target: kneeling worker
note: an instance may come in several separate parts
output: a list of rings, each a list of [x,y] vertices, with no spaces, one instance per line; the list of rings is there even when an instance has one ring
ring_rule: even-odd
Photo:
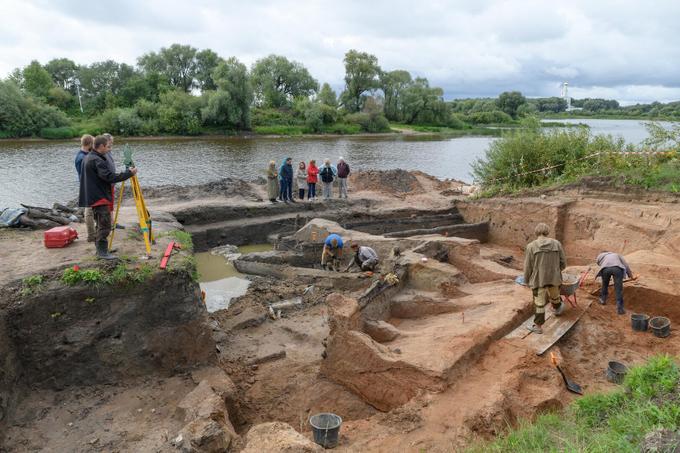
[[[92,208],[96,228],[95,239],[97,258],[109,260],[117,258],[108,251],[108,238],[112,225],[111,213],[113,209],[113,197],[112,184],[126,180],[136,174],[137,170],[133,167],[121,173],[114,173],[109,166],[106,156],[110,149],[108,145],[108,139],[104,136],[97,136],[94,141],[94,150],[88,153],[83,160],[80,178],[79,206]]]
[[[331,234],[325,239],[322,253],[321,264],[323,268],[327,268],[329,270],[334,270],[338,272],[343,250],[343,239],[337,234]]]
[[[366,246],[361,246],[355,243],[353,243],[350,248],[355,252],[353,260],[348,265],[345,270],[346,273],[353,265],[357,266],[363,271],[374,271],[379,261],[378,256],[374,249]]]
[[[524,278],[526,285],[532,289],[535,308],[534,326],[526,327],[531,331],[539,334],[543,333],[542,326],[545,322],[545,307],[549,299],[556,316],[561,315],[564,309],[564,305],[560,297],[560,286],[562,282],[561,272],[566,266],[566,256],[561,243],[557,240],[548,237],[549,227],[543,223],[539,223],[534,230],[538,238],[527,245],[525,253]]]

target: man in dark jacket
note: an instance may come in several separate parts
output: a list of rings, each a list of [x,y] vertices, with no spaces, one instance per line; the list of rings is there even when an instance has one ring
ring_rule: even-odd
[[[339,198],[348,198],[347,191],[347,179],[350,174],[350,168],[349,166],[342,157],[340,157],[337,166],[338,188],[338,194]]]
[[[280,190],[280,197],[285,203],[291,202],[295,202],[292,197],[293,175],[292,158],[288,157],[283,162],[279,170]]]
[[[111,213],[113,209],[113,201],[112,184],[126,180],[136,174],[137,170],[133,167],[121,173],[112,172],[106,158],[106,154],[109,150],[107,137],[97,136],[94,141],[94,150],[86,155],[83,161],[80,182],[79,207],[92,207],[96,228],[96,235],[95,240],[97,253],[97,257],[101,259],[117,259],[108,252],[108,236],[111,230]]]
[[[543,333],[542,326],[545,322],[545,306],[549,300],[556,316],[561,315],[565,306],[561,300],[559,290],[562,280],[561,272],[566,266],[566,256],[561,243],[557,240],[548,237],[549,227],[543,223],[539,223],[535,229],[537,239],[528,244],[525,253],[524,278],[525,284],[532,289],[535,307],[535,316],[533,326],[527,328],[531,331],[539,334]]]

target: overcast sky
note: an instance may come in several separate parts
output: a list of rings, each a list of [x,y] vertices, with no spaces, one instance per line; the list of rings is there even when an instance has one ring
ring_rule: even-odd
[[[376,55],[383,70],[406,69],[413,74],[427,77],[432,85],[443,87],[446,98],[494,96],[505,90],[519,90],[530,97],[559,95],[561,81],[569,81],[572,96],[613,98],[625,103],[680,100],[680,1],[664,0],[643,1],[575,0],[562,2],[530,0],[402,1],[395,0],[359,1],[247,0],[235,1],[201,0],[125,0],[116,2],[75,0],[0,0],[0,76],[4,77],[13,69],[36,59],[43,63],[57,57],[67,57],[83,65],[108,58],[133,64],[141,54],[175,43],[189,44],[200,49],[209,47],[224,57],[235,56],[248,65],[272,52],[302,62],[321,83],[328,82],[336,89],[343,87],[343,54],[353,48]]]

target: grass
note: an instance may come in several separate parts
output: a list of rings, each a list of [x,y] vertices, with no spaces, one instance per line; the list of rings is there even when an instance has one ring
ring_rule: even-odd
[[[47,139],[68,139],[73,138],[78,136],[78,130],[74,128],[70,127],[58,127],[56,128],[44,128],[40,130],[39,137]]]
[[[40,291],[43,283],[44,283],[44,277],[41,275],[33,275],[23,279],[22,281],[21,296],[27,296],[31,295]]]
[[[261,135],[274,135],[295,136],[302,135],[308,132],[306,126],[286,125],[262,125],[260,126],[254,126],[252,131],[256,134]]]
[[[119,263],[111,272],[107,272],[100,269],[88,269],[68,268],[64,270],[61,279],[63,283],[69,286],[74,286],[81,283],[95,286],[108,285],[131,285],[141,283],[149,279],[155,270],[148,264],[135,265],[130,267],[124,263]]]
[[[180,244],[181,248],[186,250],[192,252],[194,247],[192,238],[191,234],[185,231],[179,230],[171,230],[171,231],[160,233],[158,237],[168,236],[173,238]]]
[[[651,358],[646,364],[630,370],[621,389],[613,392],[587,395],[578,399],[562,413],[551,413],[538,416],[534,422],[524,420],[501,437],[491,442],[480,442],[470,447],[468,452],[509,452],[638,452],[646,434],[660,428],[675,430],[680,426],[680,390],[679,386],[680,372],[674,359],[664,355]]]

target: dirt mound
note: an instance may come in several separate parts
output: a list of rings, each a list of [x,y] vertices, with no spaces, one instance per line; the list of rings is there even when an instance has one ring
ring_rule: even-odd
[[[257,191],[251,183],[240,179],[230,178],[225,178],[220,180],[192,186],[170,185],[166,185],[142,188],[145,198],[174,198],[180,200],[187,200],[197,198],[203,198],[211,196],[224,196],[228,197],[239,196],[246,198],[251,198],[261,202],[262,200]]]
[[[380,171],[372,170],[363,171],[353,174],[352,181],[352,189],[358,191],[372,191],[395,195],[400,195],[421,193],[425,190],[413,172],[400,169],[395,170],[384,170]]]

